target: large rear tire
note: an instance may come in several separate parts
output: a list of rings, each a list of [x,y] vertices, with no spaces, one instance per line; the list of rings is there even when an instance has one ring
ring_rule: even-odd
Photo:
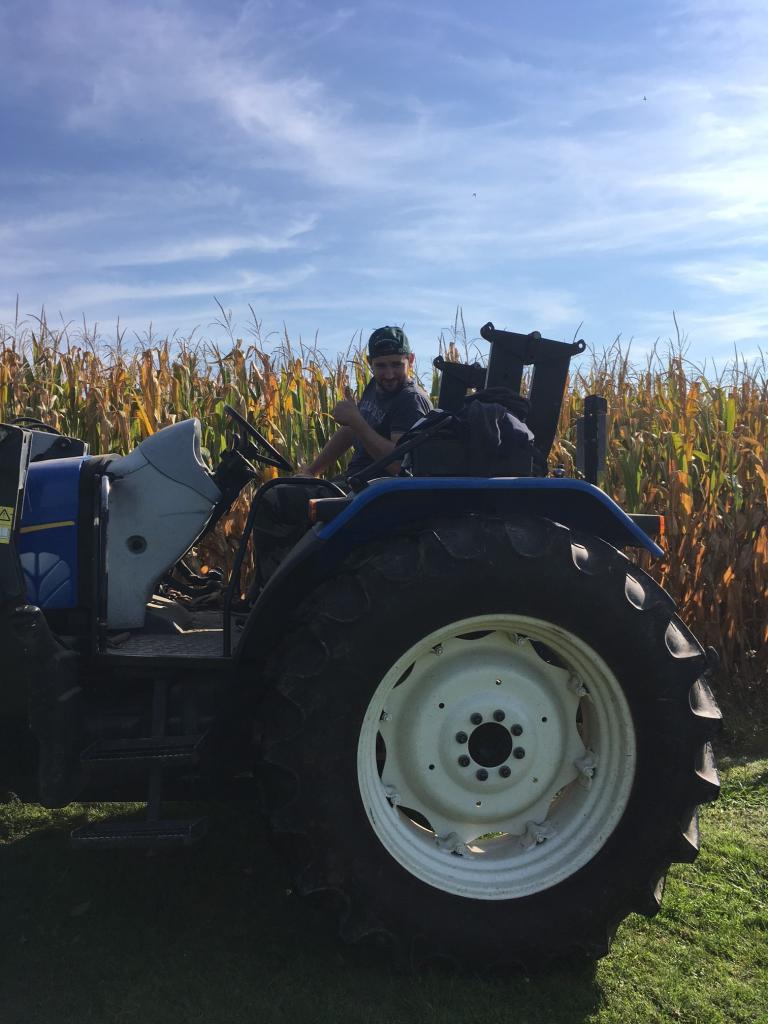
[[[603,955],[619,922],[631,911],[652,915],[660,904],[666,870],[672,861],[691,861],[698,851],[697,804],[716,798],[719,785],[709,743],[721,717],[705,681],[708,657],[678,618],[670,597],[622,554],[596,538],[578,537],[559,525],[540,519],[469,516],[364,548],[305,600],[269,670],[271,694],[264,753],[267,804],[300,892],[331,891],[339,895],[341,934],[350,941],[374,932],[392,936],[399,947],[472,965],[516,963],[532,967],[569,952]]]

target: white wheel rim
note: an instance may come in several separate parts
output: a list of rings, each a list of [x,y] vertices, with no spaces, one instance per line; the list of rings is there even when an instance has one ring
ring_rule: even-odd
[[[596,856],[624,814],[634,779],[636,756],[632,715],[617,679],[599,655],[579,638],[551,622],[515,615],[497,615],[467,618],[431,633],[398,659],[379,684],[365,713],[358,746],[358,782],[366,813],[377,838],[396,861],[417,878],[445,892],[476,899],[498,900],[517,898],[547,889],[570,876]],[[543,658],[548,649],[560,664]]]

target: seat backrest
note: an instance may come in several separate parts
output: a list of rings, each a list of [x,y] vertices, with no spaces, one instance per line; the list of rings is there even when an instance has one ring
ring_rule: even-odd
[[[115,459],[110,465],[109,475],[113,479],[125,477],[148,463],[164,476],[195,491],[207,499],[218,501],[219,491],[204,463],[201,454],[201,428],[198,418],[191,418],[164,428],[144,440],[130,455]]]
[[[112,461],[107,469],[111,484],[107,530],[108,604],[108,628],[137,628],[143,625],[146,606],[158,581],[186,552],[202,533],[221,494],[200,456],[200,425],[198,420],[190,419],[163,429],[145,440],[129,455]]]

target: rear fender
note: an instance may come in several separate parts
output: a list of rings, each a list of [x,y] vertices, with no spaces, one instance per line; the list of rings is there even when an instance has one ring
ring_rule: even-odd
[[[631,546],[644,548],[658,558],[665,553],[605,492],[583,480],[548,478],[452,478],[395,478],[378,480],[356,496],[355,500],[338,516],[322,528],[320,535],[327,540],[343,529],[371,530],[374,537],[408,522],[439,515],[471,512],[486,514],[523,513],[554,520],[575,530],[601,537],[617,548]]]
[[[314,527],[296,546],[272,576],[252,610],[236,652],[237,660],[261,660],[279,639],[286,617],[308,592],[338,569],[339,564],[356,548],[378,538],[439,517],[472,514],[495,516],[521,513],[553,520],[577,531],[599,536],[617,548],[630,546],[643,548],[658,558],[665,553],[607,494],[585,481],[553,478],[387,478],[374,481],[331,521]]]

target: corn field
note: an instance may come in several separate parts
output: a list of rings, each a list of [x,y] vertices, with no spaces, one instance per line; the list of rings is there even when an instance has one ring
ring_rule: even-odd
[[[687,362],[680,348],[654,354],[638,367],[618,344],[576,366],[569,382],[552,464],[563,463],[567,475],[574,475],[575,422],[586,394],[601,393],[609,402],[608,459],[601,485],[627,511],[665,514],[667,559],[661,564],[642,557],[643,566],[669,590],[680,606],[682,617],[704,644],[715,646],[723,661],[719,692],[764,705],[768,664],[768,383],[765,364],[746,366],[736,357],[729,367],[708,375]],[[74,338],[67,329],[55,330],[41,320],[35,327],[0,328],[0,421],[27,414],[89,443],[92,453],[127,452],[153,431],[194,415],[202,421],[204,446],[214,465],[227,442],[226,402],[248,416],[295,465],[313,457],[336,428],[330,413],[338,400],[361,392],[369,374],[360,345],[329,361],[315,347],[293,346],[286,333],[277,345],[266,345],[257,330],[248,344],[231,335],[226,346],[149,338],[127,352],[120,341],[110,348],[85,328]],[[202,554],[203,561],[227,566],[231,561],[248,506],[245,494]],[[455,333],[447,342],[442,335],[434,347],[456,360],[465,339]],[[429,369],[421,383],[436,396],[437,376]]]

